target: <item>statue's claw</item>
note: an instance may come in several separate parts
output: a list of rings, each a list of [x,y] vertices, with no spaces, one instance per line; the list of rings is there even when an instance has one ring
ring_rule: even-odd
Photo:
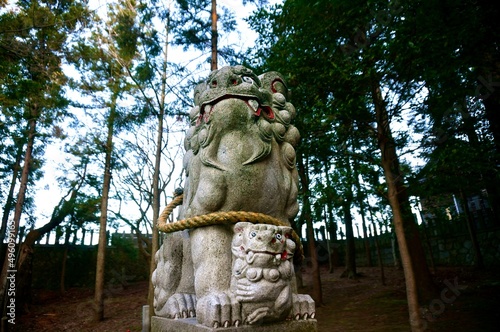
[[[300,320],[315,319],[315,303],[313,299],[309,295],[303,294],[292,294],[293,302],[293,308],[291,314],[291,318],[296,320]]]
[[[198,320],[201,324],[215,328],[223,327],[238,326],[241,321],[241,312],[240,305],[236,300],[232,299],[224,293],[217,294],[210,294],[200,299],[197,304],[197,316]]]
[[[162,311],[165,317],[175,319],[192,317],[196,317],[196,297],[194,294],[180,293],[176,293],[169,298],[166,303]]]

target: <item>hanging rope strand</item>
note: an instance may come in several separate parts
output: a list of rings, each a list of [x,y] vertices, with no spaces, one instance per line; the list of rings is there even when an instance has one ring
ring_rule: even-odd
[[[176,195],[172,201],[166,206],[158,218],[157,222],[158,230],[163,231],[160,227],[167,224],[167,222],[168,218],[175,208],[183,203],[183,194],[179,194],[181,195]]]

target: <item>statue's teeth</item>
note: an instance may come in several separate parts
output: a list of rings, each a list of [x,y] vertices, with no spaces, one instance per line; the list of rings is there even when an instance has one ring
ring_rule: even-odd
[[[204,109],[204,113],[207,114],[209,114],[211,109],[211,105],[207,105],[209,104],[205,105]]]
[[[254,100],[249,100],[248,103],[251,107],[254,112],[256,112],[258,109],[259,105],[258,101]]]

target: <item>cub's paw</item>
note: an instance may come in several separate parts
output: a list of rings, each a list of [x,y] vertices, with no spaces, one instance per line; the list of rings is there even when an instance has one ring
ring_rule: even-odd
[[[268,316],[270,312],[270,308],[266,307],[262,307],[257,309],[247,316],[245,320],[246,323],[251,325],[254,324],[258,324],[267,316]]]

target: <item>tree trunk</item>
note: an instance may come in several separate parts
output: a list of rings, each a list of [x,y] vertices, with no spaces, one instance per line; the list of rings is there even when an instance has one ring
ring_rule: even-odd
[[[158,120],[157,143],[155,157],[155,165],[153,179],[153,217],[152,234],[150,258],[149,288],[148,286],[149,323],[154,313],[154,287],[152,281],[152,275],[157,266],[155,256],[159,248],[159,234],[157,225],[157,221],[160,213],[160,189],[159,185],[160,174],[161,156],[163,141],[163,121],[165,110],[165,104],[167,84],[168,45],[168,40],[169,32],[168,28],[169,24],[169,19],[166,25],[166,35],[164,49],[164,56],[162,68],[161,94],[159,108]]]
[[[401,262],[399,258],[398,251],[397,240],[395,234],[396,233],[391,233],[391,245],[393,260],[394,267],[397,269],[401,268]]]
[[[371,267],[373,265],[371,257],[370,240],[368,234],[366,223],[364,204],[363,202],[360,202],[360,212],[362,220],[362,228],[364,240],[365,253],[367,262],[367,266]]]
[[[35,243],[46,234],[47,234],[63,222],[65,218],[73,212],[78,192],[85,178],[86,170],[85,168],[81,180],[76,187],[72,189],[70,198],[67,200],[68,195],[62,198],[54,209],[50,221],[43,226],[28,233],[23,243],[20,245],[19,256],[17,264],[17,273],[16,280],[17,284],[16,301],[16,305],[20,314],[27,310],[27,305],[31,302],[32,264]]]
[[[378,233],[372,219],[372,225],[371,223],[372,228],[372,232],[374,236],[375,243],[377,254],[378,262],[380,269],[380,273],[381,283],[384,287],[386,285],[385,280],[385,275],[383,262],[381,254],[381,252],[378,240]]]
[[[35,243],[45,235],[50,233],[55,228],[63,222],[67,216],[71,214],[74,210],[77,194],[85,176],[83,176],[82,180],[78,186],[73,189],[69,200],[66,200],[67,196],[63,197],[53,211],[50,221],[43,226],[37,229],[31,230],[27,235],[20,247],[19,256],[17,266],[17,282],[16,305],[20,308],[19,313],[22,313],[27,310],[27,306],[31,301],[32,294],[31,290],[32,276],[32,268],[34,249]]]
[[[483,257],[482,256],[475,229],[470,211],[466,197],[462,190],[460,190],[460,194],[466,216],[466,222],[472,245],[474,252],[475,260],[474,264],[477,269],[484,269]]]
[[[316,249],[314,233],[311,215],[308,211],[304,216],[307,226],[307,236],[311,262],[312,266],[312,270],[313,290],[311,295],[315,302],[316,302],[317,306],[321,306],[323,302],[322,299],[322,292],[321,279],[319,265],[318,257]]]
[[[113,93],[110,113],[107,122],[107,129],[108,129],[106,145],[105,166],[104,173],[102,199],[101,197],[99,239],[98,246],[96,270],[95,293],[95,312],[94,321],[102,321],[104,318],[104,289],[105,253],[107,245],[107,235],[106,231],[107,221],[107,212],[111,179],[111,158],[113,150],[113,139],[114,123],[116,108],[116,101],[117,97],[116,93]]]
[[[211,34],[212,32],[211,39],[211,70],[215,70],[218,69],[218,59],[217,61],[218,51],[217,49],[218,45],[218,41],[217,18],[217,1],[215,0],[211,0]]]
[[[354,160],[354,165],[353,169],[354,177],[354,183],[356,187],[357,191],[356,197],[359,208],[362,221],[362,231],[363,233],[366,261],[367,266],[371,267],[373,265],[371,257],[370,242],[367,230],[365,209],[364,198],[366,196],[363,192],[361,186],[358,169],[358,164],[356,160]]]
[[[331,239],[327,225],[328,225],[328,218],[327,209],[325,205],[323,209],[325,226],[324,239],[326,241],[328,257],[329,271],[329,273],[333,273],[333,266],[331,248]]]
[[[325,213],[325,222],[326,232],[328,232],[330,239],[329,244],[327,241],[329,252],[329,273],[334,273],[334,268],[335,262],[334,258],[337,254],[336,245],[335,247],[337,229],[337,225],[334,219],[333,214],[332,198],[328,194],[331,191],[328,191],[327,195],[327,210]],[[327,184],[331,184],[329,176],[330,164],[329,160],[325,157],[323,164],[325,168],[324,175],[325,173],[325,179]]]
[[[68,253],[68,245],[65,245],[62,261],[61,267],[60,286],[60,290],[61,294],[64,294],[66,292],[65,287],[65,286],[66,266]]]
[[[137,241],[136,241],[139,252],[144,260],[147,262],[148,269],[151,268],[150,263],[152,248],[151,240],[149,239],[148,232],[146,235],[142,234],[142,233],[139,227],[140,221],[141,220],[138,220],[137,225],[132,227],[131,226],[131,231],[136,234],[136,237]]]
[[[350,279],[356,279],[357,275],[355,257],[356,254],[355,249],[355,244],[353,230],[352,215],[350,209],[351,205],[350,201],[345,199],[342,207],[344,214],[344,219],[346,231],[346,265],[345,269],[341,275],[341,277],[346,277]]]
[[[303,276],[302,273],[302,269],[300,267],[295,270],[295,274],[297,286],[297,289],[301,290],[304,286]]]
[[[309,187],[309,177],[307,159],[300,154],[298,154],[298,168],[303,194],[303,203],[301,220],[302,219],[306,221],[307,229],[307,236],[309,248],[311,265],[312,265],[312,276],[313,288],[311,296],[315,301],[317,306],[321,306],[323,302],[322,299],[322,292],[321,279],[319,265],[315,243],[315,239],[311,214],[311,209],[309,197],[310,196]]]
[[[425,244],[427,248],[429,254],[430,264],[432,270],[435,275],[437,273],[437,269],[435,263],[433,252],[429,237],[427,229],[429,227],[426,225],[422,225],[424,226],[423,233]]]
[[[152,238],[151,245],[150,268],[150,274],[148,294],[149,314],[151,319],[154,313],[154,289],[151,277],[156,267],[155,255],[159,247],[159,235],[157,223],[160,211],[160,190],[159,185],[160,167],[163,135],[163,127],[164,107],[161,105],[158,120],[157,142],[155,158],[155,165],[153,179],[153,215]]]
[[[405,278],[411,330],[415,332],[424,330],[423,321],[420,314],[419,301],[426,299],[429,293],[434,294],[430,276],[416,225],[413,219],[400,167],[395,144],[389,125],[389,117],[378,82],[373,82],[372,97],[375,105],[378,141],[382,159],[382,165],[388,189],[388,197],[393,213],[393,223],[398,242]]]
[[[38,111],[35,105],[32,110],[32,117],[28,121],[28,138],[27,142],[23,168],[21,176],[19,192],[18,192],[12,228],[10,230],[11,238],[16,240],[18,231],[27,188],[30,169],[32,161],[32,153],[36,131],[37,117]],[[9,252],[7,249],[6,251],[0,279],[2,283],[0,292],[0,301],[4,301],[7,281],[7,274],[9,270],[15,270],[15,262],[9,262],[8,256]]]
[[[18,174],[21,168],[20,165],[22,157],[22,150],[25,145],[20,145],[18,149],[15,162],[13,166],[13,170],[11,182],[6,200],[4,207],[0,232],[0,243],[4,243],[5,236],[8,219],[11,209],[13,201],[14,195],[15,186],[17,181]],[[3,267],[3,262],[2,265]]]
[[[334,268],[339,265],[339,254],[338,250],[339,244],[338,244],[336,236],[337,236],[337,231],[336,222],[333,221],[332,211],[329,215],[331,224],[328,230],[328,231],[330,235],[330,239],[333,239],[330,244],[332,248],[331,254],[332,258],[332,266],[330,270],[329,269],[329,273],[334,273]]]

